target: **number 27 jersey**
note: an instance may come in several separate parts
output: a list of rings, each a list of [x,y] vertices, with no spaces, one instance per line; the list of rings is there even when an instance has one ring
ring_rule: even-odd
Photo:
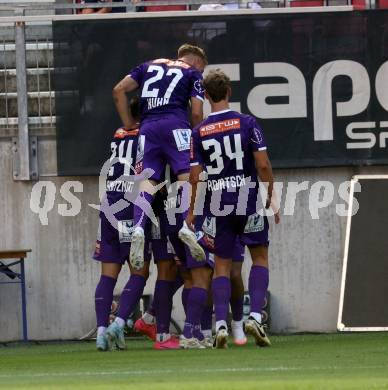
[[[186,121],[188,120],[188,104],[192,96],[203,101],[204,97],[204,92],[202,86],[202,75],[198,70],[186,63],[179,60],[157,59],[142,64],[133,69],[128,75],[139,84],[140,94],[140,105],[142,120],[159,118],[166,115],[177,117]]]
[[[253,117],[229,110],[225,110],[212,113],[199,125],[192,131],[191,148],[191,166],[202,165],[207,174],[207,180],[206,191],[208,204],[212,192],[221,192],[221,207],[226,204],[237,205],[239,193],[246,186],[248,181],[256,185],[249,190],[249,201],[256,201],[258,186],[257,174],[253,152],[258,151],[263,151],[267,149],[262,130]]]

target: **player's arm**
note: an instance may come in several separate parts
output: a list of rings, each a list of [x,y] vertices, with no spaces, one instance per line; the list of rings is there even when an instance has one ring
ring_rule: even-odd
[[[192,229],[195,221],[194,209],[195,201],[197,196],[197,192],[198,182],[201,181],[201,174],[203,171],[203,160],[201,154],[201,146],[198,129],[194,128],[192,132],[191,138],[190,153],[190,167],[189,182],[191,186],[191,190],[190,203],[188,213],[186,220],[187,225]]]
[[[186,219],[186,222],[189,227],[193,228],[195,221],[194,209],[196,197],[197,197],[197,187],[199,180],[200,182],[201,173],[203,172],[203,168],[202,165],[193,165],[195,166],[191,166],[190,171],[189,182],[191,186],[191,191],[190,204],[188,212],[188,215]]]
[[[268,209],[270,207],[271,203],[273,188],[273,175],[271,163],[270,163],[267,152],[264,150],[262,151],[254,151],[254,156],[257,173],[259,177],[261,182],[267,186],[267,199],[265,207]]]
[[[125,128],[129,128],[133,125],[134,121],[129,111],[128,106],[128,99],[126,93],[136,90],[139,86],[136,80],[129,76],[127,76],[119,82],[113,89],[112,93],[114,102],[118,113]]]
[[[198,125],[203,119],[203,101],[196,97],[191,97],[191,117],[192,127],[194,127]]]

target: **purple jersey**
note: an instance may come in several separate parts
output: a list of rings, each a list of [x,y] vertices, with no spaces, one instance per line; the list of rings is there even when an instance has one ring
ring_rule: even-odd
[[[267,150],[262,130],[253,117],[228,110],[210,113],[208,118],[195,128],[192,133],[191,166],[201,164],[207,173],[207,195],[205,208],[209,209],[211,196],[216,192],[221,192],[221,210],[223,205],[238,205],[239,194],[249,188],[248,207],[255,207],[258,190],[258,181],[253,152]],[[248,180],[253,184],[248,187]]]
[[[140,97],[140,105],[142,121],[162,116],[172,116],[188,121],[188,103],[191,97],[197,98],[203,101],[204,97],[204,92],[202,86],[202,74],[195,68],[180,60],[158,59],[142,64],[133,69],[128,75],[138,83],[141,92]]]
[[[134,168],[136,161],[136,155],[138,144],[139,129],[138,128],[127,130],[120,127],[115,133],[111,142],[111,149],[110,166],[107,177],[106,184],[106,194],[110,205],[124,198],[125,193],[130,193],[134,192],[136,186],[133,179],[135,174]]]

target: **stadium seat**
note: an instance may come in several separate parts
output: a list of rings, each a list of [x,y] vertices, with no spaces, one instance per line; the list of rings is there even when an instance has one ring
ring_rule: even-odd
[[[365,9],[366,7],[366,1],[364,0],[352,0],[352,4],[354,8],[354,9],[359,10]]]
[[[388,7],[388,0],[378,0],[377,3],[377,7],[381,9],[387,9]]]
[[[145,9],[146,12],[163,11],[184,11],[188,10],[188,6],[184,5],[172,5],[170,6],[146,6]],[[151,2],[156,0],[144,0],[146,1],[150,1]]]
[[[313,7],[324,6],[324,0],[296,0],[294,1],[290,1],[290,6],[293,7]]]

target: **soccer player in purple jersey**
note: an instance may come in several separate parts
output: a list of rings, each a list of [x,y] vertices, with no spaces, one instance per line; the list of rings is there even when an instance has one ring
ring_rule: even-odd
[[[141,122],[141,137],[140,144],[142,151],[143,169],[151,168],[153,173],[149,180],[144,180],[141,186],[141,192],[134,210],[135,229],[131,248],[130,259],[132,265],[137,268],[142,267],[144,260],[143,252],[144,244],[144,230],[153,200],[152,189],[162,178],[166,164],[170,165],[178,180],[184,182],[188,182],[190,141],[191,129],[188,116],[188,108],[189,102],[191,107],[191,122],[194,127],[203,119],[203,102],[202,73],[207,63],[205,52],[201,48],[184,43],[178,50],[178,60],[162,59],[157,59],[142,64],[133,69],[113,90],[113,95],[116,106],[124,126],[131,121],[127,108],[127,100],[126,93],[140,88]],[[202,249],[197,243],[193,232],[184,227],[180,233],[180,237],[189,247],[195,258],[202,259],[206,256]],[[188,196],[184,203],[189,204]]]
[[[141,269],[136,270],[130,266],[131,275],[121,294],[118,313],[115,322],[110,325],[108,329],[111,306],[113,298],[113,291],[123,264],[127,261],[131,243],[131,237],[133,230],[133,205],[128,203],[126,207],[118,211],[114,210],[115,205],[124,200],[125,195],[135,190],[135,185],[132,179],[134,175],[133,167],[136,156],[139,130],[139,112],[137,99],[131,99],[130,108],[134,121],[127,124],[128,128],[120,128],[115,132],[111,144],[111,151],[110,166],[106,182],[106,193],[101,203],[100,224],[98,237],[93,258],[101,263],[101,276],[95,292],[95,306],[97,321],[97,350],[105,351],[116,345],[119,349],[124,349],[125,345],[123,328],[127,319],[136,306],[142,294],[149,273],[149,261],[151,257],[148,247],[145,254],[147,261]]]
[[[264,208],[270,208],[272,199],[273,183],[272,169],[267,154],[263,133],[260,127],[252,116],[240,114],[229,109],[229,98],[231,94],[230,80],[221,70],[214,70],[203,81],[206,97],[210,102],[212,111],[208,118],[193,130],[192,136],[190,181],[192,185],[192,198],[186,223],[192,227],[198,210],[194,211],[195,202],[200,194],[199,183],[205,176],[205,199],[203,212],[212,227],[214,239],[213,243],[215,258],[215,265],[212,289],[216,320],[216,334],[213,347],[222,348],[227,346],[228,331],[226,322],[231,294],[230,278],[232,265],[231,255],[237,238],[248,247],[252,258],[252,265],[249,278],[249,290],[251,306],[250,316],[245,323],[245,331],[254,337],[258,346],[269,346],[270,342],[261,323],[261,310],[269,283],[268,262],[268,218],[262,215],[265,210],[258,210],[257,204],[260,199],[258,175],[262,185],[267,185],[267,197]],[[279,223],[279,214],[275,213],[275,222]]]

